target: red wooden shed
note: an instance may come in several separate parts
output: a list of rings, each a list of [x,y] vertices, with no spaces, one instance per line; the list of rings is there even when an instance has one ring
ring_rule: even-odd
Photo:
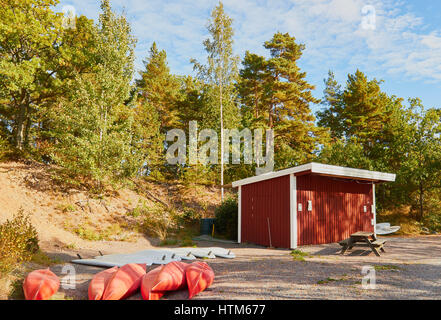
[[[337,242],[347,238],[353,233],[360,231],[375,231],[376,218],[375,201],[375,184],[394,181],[397,175],[393,174],[314,163],[310,163],[296,167],[249,178],[233,182],[233,187],[238,188],[239,200],[238,225],[238,242],[251,243],[282,248],[296,248],[303,245],[331,243]]]

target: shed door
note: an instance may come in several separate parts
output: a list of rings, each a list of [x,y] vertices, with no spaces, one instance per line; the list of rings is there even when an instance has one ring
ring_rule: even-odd
[[[272,245],[274,247],[285,248],[289,248],[290,244],[290,195],[289,191],[290,182],[289,175],[277,178],[242,186],[241,197],[241,213],[242,217],[241,226],[241,241],[266,246]]]
[[[349,237],[349,235],[358,231],[374,231],[372,223],[373,216],[372,207],[373,200],[372,193],[372,184],[365,182],[356,182],[351,180],[347,180],[311,175],[297,177],[297,203],[302,205],[301,212],[297,206],[298,232],[298,245],[333,243],[340,241]],[[312,202],[308,208],[308,201]]]

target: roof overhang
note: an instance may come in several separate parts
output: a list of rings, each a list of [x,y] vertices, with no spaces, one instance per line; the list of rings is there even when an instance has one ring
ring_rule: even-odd
[[[371,181],[374,183],[387,182],[393,182],[396,178],[395,174],[359,169],[316,163],[307,164],[279,171],[267,173],[259,176],[256,176],[233,182],[232,185],[235,188],[240,186],[280,177],[292,174],[299,175],[303,173],[317,174],[327,176],[337,177],[347,179],[355,179]]]

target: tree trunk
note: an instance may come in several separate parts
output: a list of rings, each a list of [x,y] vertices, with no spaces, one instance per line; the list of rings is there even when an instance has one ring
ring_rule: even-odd
[[[26,117],[25,125],[24,138],[24,148],[26,148],[29,144],[29,133],[31,125],[31,121],[30,117]],[[25,113],[28,114],[29,114],[29,112]]]
[[[421,222],[423,220],[424,212],[423,206],[424,200],[424,193],[423,184],[424,183],[420,182],[419,187],[419,221]]]
[[[224,128],[223,130],[224,125],[223,120],[223,91],[222,84],[221,82],[220,89],[220,112],[221,132],[221,200],[223,203],[224,199],[224,186],[223,188],[224,182],[224,139]]]
[[[25,137],[25,130],[26,110],[26,105],[22,104],[19,106],[19,110],[16,127],[16,134],[15,145],[17,149],[22,150],[23,150],[24,143]]]

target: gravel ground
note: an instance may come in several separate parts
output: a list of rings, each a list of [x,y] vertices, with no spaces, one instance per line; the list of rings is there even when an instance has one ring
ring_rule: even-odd
[[[387,237],[386,252],[377,258],[372,252],[360,250],[353,251],[343,256],[339,255],[340,245],[334,244],[302,247],[301,250],[309,254],[304,261],[296,261],[290,254],[290,250],[267,249],[261,247],[199,241],[198,246],[220,246],[232,249],[238,257],[230,260],[224,259],[205,260],[214,270],[216,277],[212,287],[199,295],[194,299],[251,299],[255,300],[286,299],[441,299],[441,236],[428,236],[415,238]],[[102,269],[93,267],[74,265],[77,275],[77,285],[75,290],[61,290],[66,296],[76,299],[87,299],[87,291],[89,280]],[[362,269],[365,265],[375,269],[375,289],[362,289]],[[186,291],[168,294],[165,299],[187,299]],[[57,253],[58,258],[68,261],[76,255],[72,252]],[[66,265],[58,265],[50,268],[62,278],[62,268]],[[141,299],[139,294],[130,299]],[[84,257],[88,252],[82,252]]]

